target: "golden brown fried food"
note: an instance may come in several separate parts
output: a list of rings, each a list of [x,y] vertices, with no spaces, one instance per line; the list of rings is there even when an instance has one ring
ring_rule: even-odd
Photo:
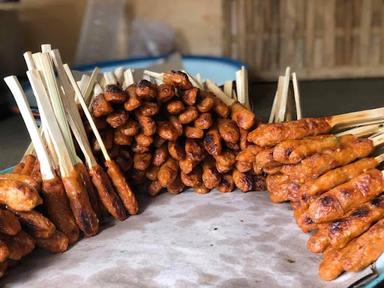
[[[216,113],[217,114],[222,118],[228,118],[228,117],[230,113],[230,109],[223,101],[218,98],[214,98],[214,104],[213,109]]]
[[[204,186],[204,184],[203,184],[201,185],[200,185],[193,187],[194,191],[199,194],[204,194],[209,193],[211,189],[208,188]]]
[[[163,73],[163,82],[166,84],[172,85],[183,90],[187,90],[193,88],[193,87],[186,74],[180,71],[169,71],[171,72]]]
[[[162,138],[158,135],[156,135],[158,134],[154,135],[154,144],[153,142],[154,147],[158,148],[162,146],[162,145],[166,143],[167,140],[166,140]]]
[[[191,173],[193,169],[199,162],[200,161],[189,159],[190,158],[185,158],[181,160],[180,159],[179,164],[180,169],[183,173],[187,174]]]
[[[15,235],[21,231],[21,226],[19,221],[17,217],[11,212],[5,209],[0,209],[0,232],[7,235]]]
[[[179,100],[173,100],[167,104],[166,108],[169,113],[173,115],[177,115],[181,113],[185,110],[185,106],[183,102]]]
[[[225,142],[225,146],[230,149],[236,152],[240,151],[240,147],[239,143],[235,143]]]
[[[40,169],[40,165],[39,161],[36,161],[30,176],[31,176],[32,179],[34,179],[34,182],[36,183],[36,187],[35,185],[37,191],[41,191],[42,179],[42,177]],[[25,174],[24,176],[26,176]]]
[[[154,181],[152,181],[149,185],[147,189],[148,190],[148,194],[151,196],[155,196],[160,193],[163,188],[161,184],[160,185],[160,181],[156,180]]]
[[[147,152],[145,153],[134,153],[133,160],[133,164],[135,169],[143,171],[147,169],[150,165],[152,160],[152,156],[151,153]]]
[[[64,185],[66,194],[69,200],[69,203],[77,224],[81,231],[87,236],[92,236],[98,233],[99,227],[99,221],[90,203],[88,195],[77,171],[73,169],[68,176],[62,177],[63,185]]]
[[[226,174],[222,176],[221,182],[219,186],[217,187],[218,191],[224,193],[231,192],[234,190],[235,186],[232,175],[230,174]]]
[[[22,171],[19,173],[22,175],[30,175],[32,172],[34,166],[37,160],[35,156],[31,154],[29,154],[23,157],[23,161],[24,165]]]
[[[310,205],[308,209],[308,212],[312,220],[317,223],[323,223],[341,218],[346,212],[357,207],[361,204],[372,199],[384,191],[384,180],[381,170],[373,169],[354,178],[348,182],[342,184],[323,194]]]
[[[167,191],[172,194],[177,194],[181,193],[184,189],[185,186],[184,185],[180,178],[180,174],[178,174],[175,180],[168,185],[167,187]]]
[[[243,150],[247,148],[249,144],[247,140],[248,132],[248,131],[242,128],[239,128],[240,136],[240,149]]]
[[[145,172],[145,174],[146,178],[152,181],[153,181],[157,180],[157,176],[159,169],[159,167],[157,166],[150,166]]]
[[[6,235],[2,234],[0,234],[0,239],[5,242],[9,250],[9,259],[14,260],[19,260],[23,257],[29,254],[35,247],[35,242],[33,238],[23,231],[20,231],[17,235],[13,236]]]
[[[184,159],[186,154],[185,151],[185,147],[184,143],[179,140],[175,141],[177,142],[168,142],[168,150],[171,157],[178,161],[183,159],[183,157]]]
[[[203,166],[203,170],[202,179],[205,187],[209,189],[213,189],[219,185],[221,181],[221,176],[219,172],[218,172],[216,168],[215,161],[212,159],[208,159],[204,161]]]
[[[91,107],[91,111],[93,116],[96,117],[96,118],[105,116],[113,112],[113,109],[110,103],[105,100],[104,94],[98,94],[100,95],[96,96],[92,102]]]
[[[115,129],[114,131],[113,142],[118,145],[131,145],[133,140],[131,136],[128,136],[122,133],[122,131],[118,129]]]
[[[301,139],[308,136],[315,136],[320,134],[324,134],[330,131],[332,128],[329,124],[329,118],[325,117],[321,118],[306,118],[294,121],[280,123],[266,124],[262,124],[254,130],[248,134],[248,141],[252,142],[262,147],[270,147],[274,146],[283,141],[291,139]]]
[[[153,155],[152,161],[153,165],[158,167],[162,165],[167,160],[169,156],[168,149],[166,144],[163,144],[163,145],[156,149]]]
[[[72,214],[62,181],[58,176],[50,180],[44,180],[43,185],[42,192],[44,200],[44,205],[46,209],[49,219],[54,223],[57,228],[65,234],[69,239],[70,243],[73,243],[77,241],[79,237],[79,229]]]
[[[142,133],[145,135],[150,136],[156,133],[156,124],[154,120],[150,117],[142,116],[137,116],[137,119],[142,129]]]
[[[221,173],[225,173],[228,172],[233,169],[233,167],[236,161],[236,157],[234,153],[231,150],[227,149],[220,154],[215,156],[214,157],[216,161],[216,166],[217,170]]]
[[[2,240],[0,240],[0,262],[5,262],[8,257],[10,253],[9,249],[6,243]],[[1,277],[1,273],[0,275]]]
[[[195,105],[197,99],[199,94],[199,89],[195,87],[192,88],[187,90],[182,91],[181,96],[184,102],[188,105]]]
[[[199,128],[188,126],[186,126],[185,129],[185,134],[187,138],[196,139],[202,139],[204,136],[204,130],[203,130]]]
[[[160,84],[158,88],[158,92],[157,99],[161,102],[166,102],[173,98],[175,95],[175,89],[173,85],[167,84]]]
[[[159,121],[158,124],[157,130],[157,134],[162,138],[169,141],[176,141],[179,135],[178,136],[178,132],[174,126],[170,121]]]
[[[126,90],[125,91],[128,96],[128,98],[124,104],[124,109],[127,111],[132,111],[136,109],[141,106],[142,102],[142,100],[137,96],[136,91],[136,86],[137,85],[133,84],[129,86],[128,86]]]
[[[136,89],[136,95],[141,99],[147,99],[152,100],[156,98],[157,96],[157,89],[156,85],[147,80],[143,79],[137,84]]]
[[[252,163],[255,161],[256,157],[256,155],[262,151],[264,149],[256,145],[250,145],[248,146],[237,154],[236,159],[238,161],[250,162]]]
[[[128,113],[122,110],[118,110],[111,113],[107,116],[106,121],[112,128],[116,128],[121,126],[127,123],[128,119]]]
[[[254,126],[256,122],[256,118],[253,112],[248,109],[240,103],[236,102],[231,107],[231,119],[237,123],[237,126],[245,130],[249,130],[250,129]]]
[[[120,130],[121,133],[127,136],[134,136],[138,134],[140,129],[139,123],[138,123],[134,120],[128,120],[128,121],[126,124],[119,127],[118,130]]]
[[[142,116],[152,117],[152,116],[156,115],[159,111],[159,106],[157,103],[153,102],[145,102],[138,108],[136,113]]]
[[[150,146],[145,146],[137,145],[139,144],[135,142],[130,146],[132,151],[132,152],[137,153],[144,153],[149,152],[151,151]]]
[[[279,171],[282,166],[282,164],[278,162],[276,162],[273,158],[273,148],[268,148],[261,151],[255,156],[255,160],[253,165],[254,173],[258,175],[262,173],[263,171],[266,172],[265,168],[266,169],[271,168],[275,168]]]
[[[200,97],[198,98],[201,98],[199,103],[196,106],[199,112],[203,113],[207,113],[208,112],[213,108],[215,104],[214,97],[215,97],[212,93],[205,91],[200,91]]]
[[[232,175],[233,180],[237,188],[239,188],[241,191],[246,192],[251,191],[253,188],[253,179],[252,175],[246,173],[242,173],[236,169],[234,169]]]
[[[171,158],[169,158],[160,168],[158,172],[158,179],[162,187],[166,187],[173,182],[174,182],[178,174],[179,168],[177,161]]]
[[[202,184],[202,170],[200,166],[197,166],[188,174],[181,172],[181,180],[186,186],[191,187],[201,186]]]
[[[182,136],[183,134],[183,126],[179,120],[176,116],[171,116],[170,115],[169,120],[172,124],[176,130],[178,135],[178,136]]]
[[[222,146],[221,139],[219,132],[217,129],[210,129],[206,135],[205,136],[203,142],[205,150],[211,155],[215,156],[221,154],[222,150]]]
[[[197,128],[205,130],[205,129],[209,129],[212,125],[213,123],[212,114],[210,113],[203,113],[198,116],[198,117],[194,122],[194,126]]]
[[[148,147],[153,143],[153,138],[152,136],[148,136],[142,133],[135,135],[135,138],[137,145],[141,146]]]
[[[107,175],[104,171],[99,165],[96,165],[91,168],[90,173],[93,183],[98,193],[100,201],[110,214],[116,219],[122,221],[127,218],[127,214],[123,204],[121,200],[114,189],[110,180]]]
[[[120,86],[116,85],[107,85],[105,89],[104,96],[105,100],[111,103],[119,104],[120,103],[124,103],[126,100],[127,95],[126,94],[121,88]]]
[[[284,202],[289,200],[289,195],[292,194],[296,194],[296,193],[300,188],[300,187],[299,183],[291,180],[290,179],[287,175],[281,174],[275,174],[273,175],[268,175],[267,178],[266,183],[267,181],[267,187],[270,194],[271,201],[275,203],[277,203]]]
[[[57,230],[56,230],[53,235],[49,238],[36,238],[36,246],[48,251],[52,253],[61,253],[65,252],[68,248],[69,244],[69,240],[67,236],[63,233]]]
[[[218,122],[218,128],[221,138],[225,141],[231,143],[237,143],[240,139],[240,135],[239,130],[234,121],[227,119],[219,119]]]
[[[108,160],[104,163],[107,168],[107,172],[117,192],[122,200],[125,207],[128,210],[129,214],[133,215],[137,214],[138,210],[138,204],[135,196],[129,184],[120,170],[117,164],[114,161]]]
[[[76,170],[88,194],[91,205],[96,214],[96,216],[100,219],[102,211],[101,210],[101,204],[97,193],[93,185],[89,174],[87,169],[83,163],[79,161],[74,167]],[[44,238],[45,237],[39,236],[33,236],[38,237]]]
[[[236,166],[235,164],[236,169],[243,173],[250,171],[253,169],[253,164],[252,162],[244,161],[236,161]]]
[[[2,178],[0,181],[0,203],[6,205],[11,208],[16,210],[23,211],[28,211],[32,209],[36,206],[42,203],[42,201],[39,195],[39,192],[31,186],[23,182],[18,181],[10,179]]]
[[[344,270],[340,261],[342,256],[342,250],[334,249],[328,249],[324,254],[324,258],[319,267],[319,274],[322,279],[327,281],[332,280],[338,277]]]
[[[205,157],[205,153],[203,145],[200,140],[194,139],[187,139],[185,143],[185,145],[186,157],[194,161],[202,161]]]
[[[188,106],[185,111],[182,112],[178,117],[179,120],[181,124],[188,124],[196,120],[199,115],[199,113],[197,109],[193,106]]]
[[[54,233],[56,229],[54,224],[47,218],[40,213],[36,211],[32,210],[27,212],[20,212],[14,211],[14,212],[26,231],[27,232],[34,237],[41,238],[47,238],[51,237]]]
[[[17,174],[21,174],[21,173],[23,169],[25,164],[24,164],[23,160],[20,162],[13,168],[12,173]]]

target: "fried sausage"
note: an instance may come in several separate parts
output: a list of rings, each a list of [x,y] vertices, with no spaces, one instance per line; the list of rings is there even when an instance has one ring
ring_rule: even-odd
[[[204,161],[203,166],[203,170],[202,179],[205,187],[209,189],[213,189],[219,185],[221,181],[221,176],[219,172],[218,172],[216,168],[215,161],[212,159],[208,159]]]
[[[156,115],[159,111],[159,106],[157,103],[153,102],[145,102],[138,108],[136,113],[137,113],[142,116],[144,116],[151,117]]]
[[[247,140],[248,132],[248,131],[242,128],[239,128],[240,136],[240,149],[243,150],[247,148],[249,144]],[[259,147],[258,145],[257,147]]]
[[[218,122],[218,128],[221,138],[225,141],[231,143],[237,143],[240,139],[240,135],[239,130],[234,121],[227,119],[219,119]]]
[[[6,260],[9,256],[10,252],[8,247],[6,243],[2,240],[0,240],[0,262],[2,262],[6,261]]]
[[[231,107],[231,119],[237,123],[237,126],[245,130],[249,130],[250,129],[254,126],[256,122],[256,118],[253,112],[248,109],[240,103],[236,102]]]
[[[163,188],[161,184],[160,185],[160,181],[156,180],[154,181],[152,181],[149,185],[147,189],[148,190],[148,194],[151,196],[155,196],[160,193]]]
[[[21,174],[21,173],[23,169],[25,164],[24,163],[23,161],[22,163],[23,160],[20,162],[13,168],[12,173],[17,174]]]
[[[136,143],[140,146],[149,147],[153,142],[153,138],[152,136],[148,136],[142,133],[139,134],[135,136]]]
[[[136,91],[136,86],[137,85],[133,84],[129,86],[128,86],[125,91],[128,96],[128,98],[124,104],[124,109],[127,111],[132,111],[138,108],[142,104],[142,100],[137,96]]]
[[[221,154],[222,150],[221,138],[218,130],[216,129],[210,129],[206,134],[203,141],[204,147],[205,149],[210,155],[215,156]]]
[[[104,94],[105,100],[111,103],[117,104],[125,102],[127,97],[126,93],[122,90],[120,86],[113,84],[112,85],[108,85],[106,86]]]
[[[79,175],[75,169],[73,169],[68,176],[62,177],[63,184],[65,188],[66,194],[69,200],[69,203],[77,224],[81,231],[87,236],[92,236],[98,233],[99,225],[99,221],[96,214],[91,205],[87,192]]]
[[[160,137],[166,140],[171,141],[176,141],[176,140],[178,137],[178,133],[176,129],[171,122],[167,121],[159,121],[158,124],[157,132]]]
[[[145,172],[145,174],[146,178],[152,181],[153,181],[157,180],[157,176],[159,169],[159,167],[157,166],[150,166]]]
[[[193,187],[194,191],[199,194],[204,194],[209,193],[211,189],[208,188],[204,186],[204,184],[203,184],[201,185],[200,185]]]
[[[329,123],[330,118],[325,117],[321,118],[306,118],[298,120],[281,123],[263,124],[259,126],[254,130],[248,134],[248,141],[258,145],[262,147],[270,147],[274,146],[283,141],[293,139],[301,139],[308,136],[315,136],[320,134],[324,134],[330,131],[332,128]]]
[[[32,252],[35,247],[35,242],[33,238],[23,231],[21,230],[18,234],[14,236],[10,236],[2,234],[0,235],[0,239],[5,242],[8,247],[9,251],[9,259],[14,260],[18,260]]]
[[[175,129],[176,129],[178,136],[182,136],[183,134],[183,126],[178,118],[179,117],[174,116],[170,116],[169,119],[169,120]]]
[[[122,134],[123,134],[127,136],[134,136],[138,134],[140,129],[139,123],[133,120],[128,120],[128,122],[124,125],[123,125],[118,128]]]
[[[189,187],[193,187],[202,185],[202,170],[200,166],[197,166],[188,174],[181,172],[181,180],[184,184],[185,185]]]
[[[202,139],[204,136],[204,130],[203,130],[199,128],[188,126],[186,126],[185,129],[185,134],[187,138],[196,139]]]
[[[184,185],[180,178],[180,175],[178,174],[175,180],[168,185],[167,187],[167,191],[172,194],[177,194],[181,193],[184,189],[185,186]]]
[[[243,173],[250,171],[253,169],[253,164],[252,162],[244,161],[236,161],[236,166],[235,164],[236,169]]]
[[[162,138],[158,135],[156,135],[158,134],[154,135],[154,141],[153,143],[154,147],[158,148],[162,146],[167,140],[166,140]]]
[[[218,191],[224,193],[231,192],[233,191],[235,186],[232,175],[230,174],[226,174],[222,176],[221,182],[219,186],[217,187]]]
[[[49,180],[43,180],[43,187],[42,192],[44,200],[44,205],[47,211],[50,220],[54,223],[57,228],[65,234],[69,239],[70,243],[73,243],[77,241],[79,237],[79,230],[77,226],[69,205],[68,199],[66,196],[65,190],[62,182],[60,178],[56,177]]]
[[[186,155],[187,158],[196,161],[202,161],[205,157],[205,153],[203,145],[200,141],[196,139],[192,139],[188,138],[185,143],[185,147]]]
[[[5,174],[0,174],[0,181],[6,180],[5,181],[9,180],[10,182],[8,183],[12,183],[12,181],[21,182],[27,185],[33,189],[37,191],[40,191],[41,189],[41,183],[37,182],[32,176],[19,174],[12,173],[9,173]],[[41,203],[41,199],[40,198],[39,204]]]
[[[170,183],[174,182],[178,174],[179,168],[177,161],[171,158],[169,158],[160,168],[158,172],[158,179],[162,187],[167,187]]]
[[[135,142],[131,145],[131,148],[132,152],[137,153],[143,153],[150,152],[151,150],[151,146],[142,146]]]
[[[145,170],[150,166],[152,160],[152,156],[151,153],[147,152],[145,153],[134,153],[133,160],[133,164],[135,169],[144,171]]]
[[[243,149],[237,154],[236,159],[238,161],[250,162],[252,163],[255,161],[256,157],[256,155],[264,149],[256,145],[250,145]]]
[[[198,110],[193,106],[188,106],[185,111],[184,111],[180,114],[179,114],[178,118],[181,124],[188,124],[192,122],[198,118],[199,114]]]
[[[88,194],[89,200],[93,209],[96,214],[96,215],[99,219],[101,216],[101,210],[99,198],[97,193],[95,190],[93,185],[89,174],[84,164],[80,162],[75,165],[74,166]],[[39,237],[43,238],[44,237],[38,236],[35,237]]]
[[[168,151],[167,144],[163,144],[163,145],[157,148],[153,154],[152,161],[153,165],[158,167],[162,165],[168,158],[169,156]]]
[[[117,128],[126,124],[128,120],[128,113],[122,110],[118,110],[111,113],[107,116],[106,121],[112,128]]]
[[[230,109],[223,101],[218,98],[214,98],[214,104],[213,109],[216,113],[217,114],[222,118],[228,118],[228,117],[230,113]]]
[[[334,168],[345,165],[359,158],[367,157],[373,150],[373,144],[371,140],[367,139],[355,139],[355,140],[340,147],[335,150],[332,149],[326,150],[321,153],[316,154],[305,159],[298,164],[294,165],[285,165],[281,168],[281,172],[287,175],[292,179],[295,179],[302,182],[309,178],[313,179]]]
[[[36,238],[36,246],[52,253],[61,253],[65,252],[68,248],[69,244],[69,240],[67,236],[63,233],[57,230],[56,230],[53,235],[49,238]]]
[[[193,88],[193,87],[186,74],[180,71],[169,71],[171,72],[163,73],[163,82],[166,84],[172,85],[183,90],[187,90]]]
[[[114,137],[113,142],[118,145],[131,145],[132,143],[132,137],[130,136],[128,136],[122,133],[122,131],[118,129],[115,129],[114,133]]]
[[[188,105],[195,105],[197,99],[199,94],[199,89],[195,87],[192,88],[187,90],[182,91],[181,96],[185,104],[186,103]]]
[[[41,191],[42,181],[42,177],[40,167],[40,162],[38,160],[36,161],[30,176],[31,176],[32,180],[33,179],[37,186],[36,185],[36,190],[39,191]]]
[[[91,111],[93,116],[97,118],[105,116],[113,112],[113,109],[110,103],[105,100],[104,94],[98,94],[100,95],[96,96],[92,102],[91,107]]]
[[[210,111],[214,106],[215,105],[214,96],[212,93],[204,91],[200,91],[200,98],[201,98],[200,102],[196,106],[199,112],[204,113],[206,113]]]
[[[37,190],[32,187],[24,182],[17,181],[10,179],[0,179],[0,203],[4,204],[13,209],[20,211],[28,211],[32,209],[36,206],[42,203],[42,201]]]
[[[234,169],[232,175],[233,180],[237,188],[239,188],[241,191],[246,192],[251,191],[253,188],[253,180],[252,175],[246,173],[242,173],[236,169]]]
[[[122,221],[127,218],[127,214],[123,204],[121,200],[114,189],[110,180],[107,175],[104,171],[101,166],[95,165],[91,168],[90,173],[92,180],[92,182],[96,188],[99,196],[100,201],[110,214],[116,219]]]
[[[324,254],[324,258],[319,267],[319,274],[322,279],[327,281],[332,280],[338,277],[344,270],[340,261],[342,256],[342,251],[341,251],[337,249],[329,249]]]
[[[21,227],[20,223],[18,219],[13,213],[9,211],[4,209],[0,209],[0,232],[7,235],[15,235],[21,231]]]
[[[268,148],[261,151],[255,156],[255,160],[253,164],[254,173],[256,174],[260,174],[264,171],[265,173],[265,169],[271,168],[275,168],[279,170],[282,166],[282,164],[278,162],[273,159],[273,148]]]
[[[130,186],[121,172],[119,168],[115,162],[110,160],[105,161],[105,165],[107,168],[107,172],[115,188],[119,195],[122,200],[125,207],[131,215],[137,214],[138,210],[138,204],[135,196]]]
[[[144,116],[138,116],[137,119],[142,129],[142,133],[145,135],[150,136],[156,133],[156,124],[154,120],[152,118]]]
[[[268,175],[266,180],[268,190],[270,194],[271,201],[277,203],[283,202],[289,200],[289,195],[292,194],[296,194],[296,192],[294,192],[300,190],[300,186],[298,182],[292,181],[290,179],[287,175],[281,174],[276,174],[272,175]]]
[[[173,100],[167,104],[166,108],[169,113],[173,115],[177,115],[181,113],[185,110],[185,106],[183,102],[179,100]]]
[[[136,91],[136,95],[141,99],[147,99],[152,100],[156,98],[157,96],[157,89],[156,85],[147,80],[143,79],[137,84]]]
[[[27,232],[34,237],[39,238],[47,238],[51,237],[54,233],[56,229],[54,224],[47,218],[40,213],[36,211],[32,210],[27,212],[20,212],[14,211],[14,212],[26,231]]]
[[[182,160],[186,156],[184,143],[179,140],[175,141],[177,142],[168,142],[168,147],[169,155],[176,160]]]
[[[212,114],[210,113],[203,113],[198,116],[198,117],[194,122],[194,126],[197,128],[205,130],[210,128],[211,127],[213,123]]]
[[[24,156],[23,161],[24,165],[22,170],[20,174],[23,175],[29,175],[31,174],[36,161],[37,161],[36,157],[35,156],[31,154],[26,154],[28,155]]]
[[[323,194],[310,205],[308,209],[308,212],[312,220],[317,223],[321,223],[335,220],[343,216],[348,211],[359,206],[362,203],[370,200],[381,193],[384,189],[384,179],[381,171],[376,169],[372,169],[363,174],[362,174],[343,184],[338,186]]]
[[[173,98],[175,95],[175,89],[173,85],[167,84],[160,84],[158,88],[158,92],[157,99],[161,102],[166,102]]]
[[[236,157],[234,153],[231,150],[227,149],[220,154],[215,156],[214,157],[216,161],[216,166],[217,170],[221,173],[225,173],[231,171],[236,161]]]
[[[191,173],[193,169],[199,162],[199,161],[194,160],[187,158],[185,158],[181,160],[180,159],[179,164],[180,169],[183,173],[187,174]]]

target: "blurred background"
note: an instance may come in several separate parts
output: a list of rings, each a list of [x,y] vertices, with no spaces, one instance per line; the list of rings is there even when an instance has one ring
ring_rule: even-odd
[[[136,60],[150,59],[151,63],[174,53],[195,56],[186,66],[199,70],[202,75],[219,76],[226,68],[231,73],[243,64],[249,69],[250,81],[250,97],[256,113],[264,118],[268,115],[276,88],[276,80],[289,64],[299,77],[304,116],[320,116],[382,106],[384,105],[384,1],[378,0],[181,0],[31,0],[9,1],[0,0],[0,76],[14,74],[24,77],[26,68],[21,54],[27,50],[38,51],[42,43],[49,43],[60,50],[65,61],[78,69],[88,69],[96,65],[108,67],[107,61],[128,60],[129,65],[138,65]],[[27,137],[18,116],[12,116],[13,101],[1,80],[0,94],[0,131],[7,131],[8,139],[0,141],[0,149],[4,149],[11,143],[23,147],[20,141]],[[219,62],[226,63],[226,67],[215,65]]]

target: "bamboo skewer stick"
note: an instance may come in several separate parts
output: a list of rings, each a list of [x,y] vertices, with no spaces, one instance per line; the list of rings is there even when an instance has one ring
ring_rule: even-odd
[[[64,64],[63,66],[70,83],[74,89],[80,104],[85,115],[97,140],[103,155],[106,161],[112,160],[111,159],[106,148],[98,130],[95,124],[86,104],[79,90],[76,82],[74,79],[70,69],[68,65]]]
[[[120,66],[121,67],[116,68],[113,73],[115,78],[116,78],[117,82],[121,85],[123,83],[124,77],[124,68]]]
[[[198,81],[190,74],[184,70],[181,71],[186,74],[189,80],[192,84],[193,86],[202,90],[203,90],[203,86],[201,85],[199,81]]]
[[[274,120],[277,120],[277,112],[279,107],[280,99],[281,92],[284,81],[284,77],[283,76],[279,76],[277,86],[277,88],[272,106],[270,115],[268,123],[272,123],[276,121]]]
[[[373,142],[373,146],[375,146],[375,147],[380,145],[384,143],[384,130],[382,131],[380,132],[382,133],[379,133],[368,138],[369,139]]]
[[[231,98],[235,98],[233,96],[233,81],[229,80],[224,82],[224,86],[223,90],[226,95]]]
[[[96,67],[93,71],[88,82],[83,94],[85,102],[88,106],[91,103],[92,99],[92,92],[97,82],[97,79],[100,73],[100,69]]]
[[[115,77],[113,73],[114,72],[105,72],[104,75],[105,82],[105,86],[110,85],[117,85],[117,82]]]
[[[301,100],[299,91],[299,87],[296,74],[294,71],[292,74],[292,79],[294,94],[296,109],[297,118],[298,120],[302,118]]]
[[[380,130],[381,124],[371,124],[373,125],[368,125],[350,129],[336,134],[338,137],[349,134],[355,135],[356,137],[360,137],[376,133]]]
[[[362,123],[371,121],[384,120],[384,107],[379,108],[360,111],[337,115],[330,117],[329,122],[328,122],[331,127],[343,126],[345,128],[350,126],[347,125]]]
[[[124,76],[123,89],[125,89],[129,86],[133,84],[134,84],[134,80],[133,71],[132,69],[126,69],[123,76]]]
[[[212,93],[226,104],[226,105],[230,106],[236,102],[237,102],[236,100],[229,97],[218,87],[215,83],[208,79],[206,82],[207,89],[212,92]],[[239,102],[241,103],[240,100]]]
[[[23,91],[19,82],[15,76],[9,76],[4,79],[6,83],[10,89],[14,97],[19,108],[24,121],[31,138],[33,145],[30,145],[36,153],[40,163],[41,174],[43,179],[52,179],[55,177],[55,173],[51,166],[48,153],[45,149],[43,141],[33,116],[26,96]],[[29,149],[25,152],[29,154]]]
[[[280,102],[279,108],[277,112],[278,113],[277,118],[277,122],[282,122],[285,120],[286,108],[287,104],[288,92],[290,80],[290,67],[287,67],[285,73],[284,79],[284,83],[282,87]]]

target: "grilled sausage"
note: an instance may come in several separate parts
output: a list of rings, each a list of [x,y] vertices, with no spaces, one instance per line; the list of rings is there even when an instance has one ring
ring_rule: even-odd
[[[113,85],[108,85],[106,86],[104,94],[105,100],[111,103],[118,104],[123,103],[125,102],[127,97],[126,93],[122,90],[120,86],[112,84]]]
[[[14,211],[14,212],[26,231],[27,232],[34,237],[39,238],[47,238],[51,237],[54,233],[56,229],[54,224],[47,218],[40,213],[36,211],[20,212]]]
[[[56,230],[53,235],[49,238],[36,238],[36,246],[52,253],[61,253],[65,252],[68,248],[69,244],[69,240],[67,236],[63,233],[57,230]]]
[[[160,168],[158,172],[158,179],[162,187],[166,187],[173,182],[174,182],[178,174],[179,168],[177,161],[171,158],[169,158]]]
[[[105,100],[104,94],[98,94],[100,95],[96,96],[92,102],[91,107],[91,111],[93,116],[97,118],[105,116],[113,112],[113,109],[110,103]]]
[[[122,110],[118,110],[111,113],[107,116],[106,121],[112,128],[117,128],[126,124],[128,120],[128,113]]]

